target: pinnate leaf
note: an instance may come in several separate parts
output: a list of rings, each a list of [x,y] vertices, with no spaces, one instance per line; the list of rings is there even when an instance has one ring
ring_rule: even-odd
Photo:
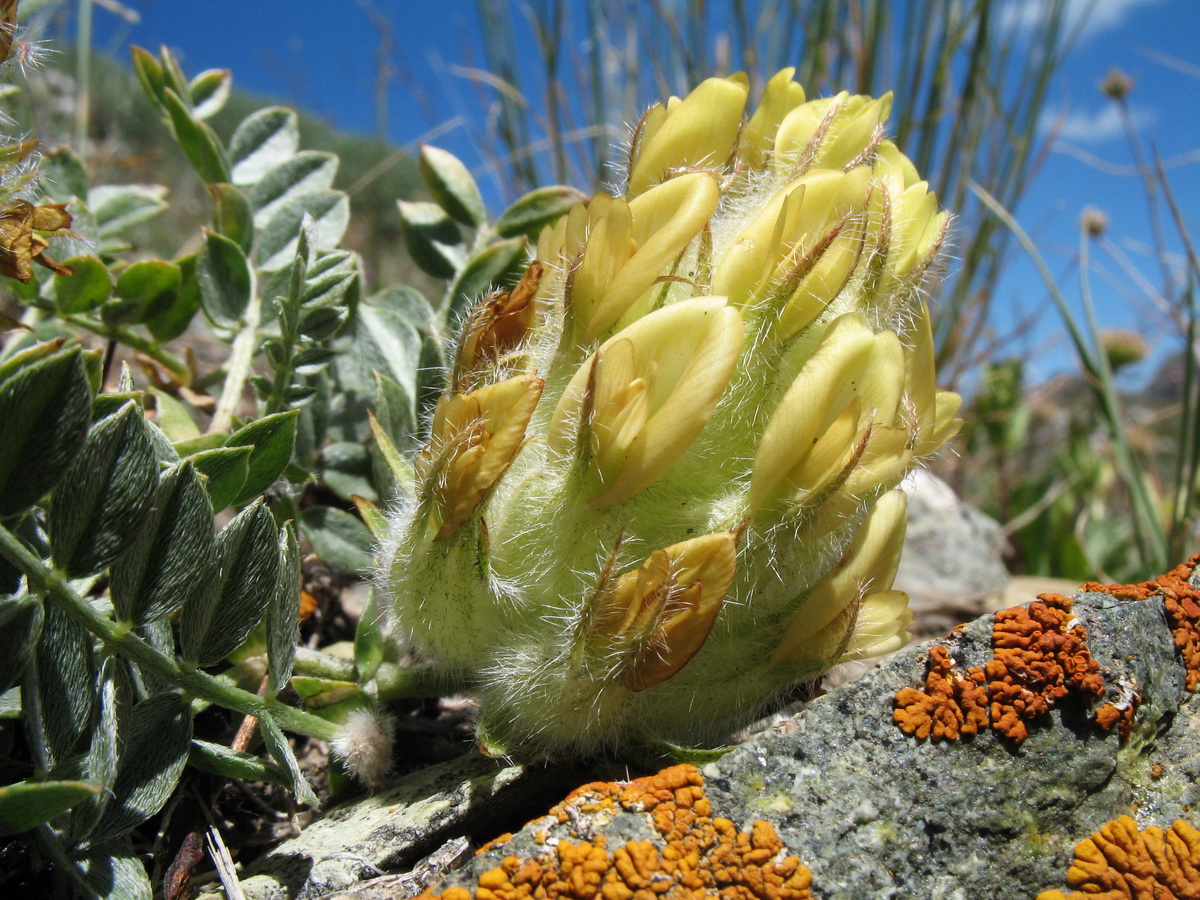
[[[215,324],[230,328],[235,327],[245,313],[253,295],[253,277],[245,253],[235,240],[213,231],[206,231],[198,266],[198,280],[200,303],[206,313]]]
[[[574,188],[563,186],[549,186],[537,189],[521,197],[502,213],[495,223],[495,230],[503,237],[527,236],[534,239],[545,226],[552,224],[568,212],[574,204],[587,198]]]
[[[230,141],[229,154],[232,166],[232,179],[224,179],[240,186],[252,185],[259,181],[271,170],[283,163],[297,152],[299,145],[299,133],[298,118],[292,110],[280,107],[270,107],[259,111],[246,118],[236,129]]]
[[[91,388],[82,355],[78,347],[58,352],[55,344],[45,344],[24,353],[24,363],[12,359],[0,372],[0,476],[0,519],[26,509],[52,488],[65,473],[86,440],[91,419]]]
[[[53,819],[85,799],[99,793],[100,787],[85,781],[38,781],[28,780],[0,787],[0,836],[16,834]]]
[[[210,578],[216,555],[216,541],[212,523],[213,509],[199,476],[191,462],[182,462],[160,474],[153,506],[132,546],[113,565],[111,573],[111,596],[118,620],[139,625],[170,614],[200,590]]]
[[[477,228],[485,221],[486,217],[482,196],[476,183],[464,164],[451,153],[436,147],[425,145],[420,148],[419,168],[426,186],[434,200],[455,220],[468,227]]]
[[[101,419],[92,426],[76,459],[57,486],[48,519],[54,562],[71,577],[81,577],[97,573],[112,563],[131,543],[149,510],[157,479],[154,449],[139,405],[131,399],[114,413]]]
[[[180,619],[180,638],[183,655],[188,661],[201,665],[212,665],[224,659],[240,645],[262,618],[277,586],[279,569],[278,534],[271,513],[259,500],[242,511],[218,535],[218,575],[210,589],[194,598],[184,606]]]
[[[253,450],[249,459],[247,478],[235,503],[247,502],[266,489],[279,478],[290,461],[295,444],[298,410],[293,409],[267,416],[252,422],[235,432],[224,445],[228,448],[252,446]]]
[[[191,705],[177,693],[163,693],[142,701],[132,709],[127,734],[123,739],[112,797],[90,837],[94,842],[117,836],[149,818],[160,810],[175,789],[187,760],[192,734]]]

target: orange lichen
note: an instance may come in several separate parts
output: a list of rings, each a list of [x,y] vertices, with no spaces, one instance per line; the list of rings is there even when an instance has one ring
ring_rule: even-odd
[[[1183,820],[1178,820],[1167,830],[1152,826],[1140,831],[1131,816],[1121,816],[1075,846],[1073,863],[1066,877],[1067,885],[1078,890],[1068,894],[1057,889],[1039,893],[1037,900],[1086,900],[1090,898],[1165,900],[1198,900],[1200,896],[1200,832]]]
[[[987,694],[983,685],[970,677],[964,679],[952,675],[953,661],[947,649],[941,645],[932,647],[929,654],[929,666],[924,691],[906,688],[896,693],[894,719],[901,729],[922,739],[931,737],[935,741],[946,739],[955,740],[962,734],[976,734],[979,728],[988,724]]]
[[[1132,731],[1134,717],[1138,704],[1138,699],[1135,695],[1134,700],[1124,705],[1108,703],[1096,709],[1094,713],[1094,720],[1099,727],[1106,731],[1111,731],[1115,725],[1119,736],[1123,742],[1128,739]]]
[[[1043,594],[1027,608],[1016,607],[996,613],[993,629],[993,659],[984,666],[990,700],[990,718],[994,729],[1020,743],[1028,736],[1028,722],[1046,713],[1061,700],[1072,695],[1095,698],[1103,697],[1106,690],[1100,667],[1091,656],[1087,646],[1085,629],[1071,619],[1071,599],[1055,594]]]
[[[1200,590],[1189,582],[1196,567],[1200,562],[1200,553],[1162,576],[1139,584],[1121,585],[1106,585],[1090,582],[1083,585],[1081,590],[1108,593],[1123,599],[1142,600],[1161,594],[1175,645],[1182,657],[1186,670],[1186,686],[1189,691],[1196,691],[1200,686]]]
[[[1161,764],[1153,764],[1149,770],[1150,777],[1156,780],[1162,777],[1164,770]]]
[[[993,658],[982,665],[968,669],[964,678],[952,673],[953,662],[946,647],[936,645],[929,653],[930,666],[924,691],[908,688],[896,692],[893,719],[902,730],[919,738],[950,739],[977,733],[985,724],[1019,744],[1028,736],[1028,723],[1044,714],[1064,700],[1075,697],[1093,701],[1104,696],[1106,689],[1100,666],[1089,654],[1084,627],[1070,616],[1071,599],[1055,594],[1043,594],[1027,608],[1018,606],[995,613],[993,628]],[[1107,730],[1121,720],[1125,710],[1114,706],[1115,719],[1107,711],[1099,724]],[[1132,708],[1128,715],[1128,728],[1132,728]],[[1122,723],[1122,735],[1128,732]]]
[[[788,856],[772,824],[757,820],[748,832],[740,832],[731,820],[712,816],[711,804],[703,791],[703,778],[693,765],[680,765],[629,783],[598,782],[579,787],[549,813],[560,825],[578,821],[580,813],[621,809],[650,814],[661,841],[627,841],[610,852],[603,834],[573,841],[563,838],[532,860],[512,855],[479,876],[474,891],[451,887],[441,893],[429,889],[417,900],[550,900],[567,897],[576,900],[652,900],[664,896],[679,900],[716,896],[726,900],[810,900],[811,873],[793,856]]]

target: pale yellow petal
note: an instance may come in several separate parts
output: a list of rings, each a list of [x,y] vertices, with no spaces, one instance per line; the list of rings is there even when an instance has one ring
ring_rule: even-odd
[[[788,223],[798,214],[805,197],[806,185],[800,181],[774,195],[763,210],[730,247],[713,275],[712,288],[714,294],[728,297],[731,304],[744,308],[750,305],[764,293],[774,277],[776,268],[785,254],[785,244],[794,229]]]
[[[852,275],[862,255],[864,244],[864,231],[853,222],[840,231],[803,279],[781,310],[773,335],[778,340],[787,340],[809,326],[839,295]]]
[[[914,454],[920,457],[928,456],[934,453],[962,429],[963,419],[955,416],[963,404],[961,396],[955,392],[938,390],[935,395],[934,413],[927,429],[922,432],[920,439],[914,449]]]
[[[876,425],[871,428],[865,447],[855,466],[839,489],[861,502],[880,488],[894,486],[902,479],[912,465],[914,453],[908,447],[910,436],[906,427],[889,427]]]
[[[661,103],[655,103],[645,113],[634,130],[630,146],[627,170],[632,171],[636,160],[641,156],[643,150],[652,143],[655,136],[667,119],[668,115],[667,106]]]
[[[670,305],[635,322],[615,337],[632,341],[638,374],[649,381],[652,412],[640,432],[632,440],[611,481],[605,480],[603,491],[588,502],[599,507],[607,507],[635,496],[667,473],[703,430],[728,382],[744,343],[744,326],[736,309],[725,304],[724,298],[699,298]],[[596,369],[597,383],[604,377],[603,369]]]
[[[861,397],[856,397],[813,444],[811,449],[784,479],[784,489],[789,496],[801,502],[805,496],[818,495],[843,473],[855,453],[863,405]]]
[[[877,334],[869,365],[865,369],[858,389],[869,419],[876,424],[890,426],[895,424],[904,387],[903,373],[905,366],[904,348],[895,332],[888,330]]]
[[[812,101],[794,109],[786,115],[777,132],[772,168],[783,171],[807,158],[811,164],[812,149],[809,145],[819,140],[850,95],[845,91],[834,97]]]
[[[823,336],[818,346],[780,402],[765,430],[754,461],[749,498],[750,511],[755,514],[766,504],[780,495],[787,475],[834,418],[840,415],[854,394],[855,378],[865,365],[874,346],[874,336],[864,319],[856,314],[846,314],[833,321]]]
[[[886,140],[880,143],[876,150],[876,160],[874,168],[877,176],[884,179],[895,180],[897,193],[902,191],[922,180],[915,166],[908,157],[903,154],[893,142]]]
[[[872,149],[879,139],[881,124],[890,111],[892,96],[889,92],[882,97],[874,100],[860,96],[852,97],[843,107],[838,117],[831,125],[829,134],[817,154],[813,164],[824,167],[838,169],[861,163],[867,152]]]
[[[703,82],[681,101],[668,106],[666,118],[648,139],[641,142],[636,158],[631,162],[627,195],[633,198],[669,177],[673,171],[690,168],[716,168],[724,166],[734,146],[748,94],[748,82],[744,75],[739,74],[726,78],[712,78]]]
[[[667,273],[671,264],[704,227],[715,212],[719,201],[719,190],[715,179],[706,173],[692,173],[681,176],[650,190],[629,204],[633,253],[621,260],[620,268],[610,280],[603,293],[589,307],[587,314],[579,319],[580,338],[585,344],[603,334],[663,275]]]
[[[890,590],[898,567],[907,519],[907,501],[902,491],[892,491],[880,498],[864,520],[841,561],[812,591],[789,623],[772,658],[776,663],[802,652],[803,646],[834,622],[847,608],[856,606],[866,594]]]
[[[612,284],[635,253],[636,247],[633,237],[632,212],[624,200],[599,193],[590,203],[588,209],[589,228],[583,249],[582,258],[570,275],[570,288],[568,296],[568,311],[573,320],[581,324],[586,333],[599,316],[608,314],[601,312],[608,301]]]
[[[805,102],[805,93],[802,86],[794,81],[795,67],[788,67],[775,74],[768,82],[758,107],[743,128],[740,143],[740,154],[745,164],[753,168],[761,168],[766,157],[774,149],[776,134],[785,116]]]
[[[631,444],[644,427],[651,410],[650,382],[639,374],[633,343],[626,338],[612,342],[599,350],[596,355],[591,420],[591,435],[594,460],[603,481],[608,482],[615,477],[629,450]]]
[[[860,605],[851,637],[843,657],[846,662],[877,657],[902,649],[910,640],[909,628],[913,620],[908,594],[898,590],[888,590],[871,593],[864,597]]]

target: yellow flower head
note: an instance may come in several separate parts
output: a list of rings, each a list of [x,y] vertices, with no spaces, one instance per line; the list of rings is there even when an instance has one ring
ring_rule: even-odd
[[[959,398],[935,386],[933,337],[921,287],[945,238],[947,218],[910,162],[886,136],[890,97],[839,96],[809,101],[786,69],[770,79],[752,111],[746,77],[715,78],[648,111],[632,135],[626,190],[581,201],[539,236],[534,263],[516,289],[484,299],[463,327],[450,387],[435,411],[429,445],[417,456],[417,497],[395,517],[381,578],[398,624],[418,653],[471,674],[480,703],[480,732],[494,751],[554,755],[660,738],[693,745],[719,741],[794,680],[817,678],[830,664],[893,651],[907,639],[907,597],[892,588],[906,521],[900,478],[957,432]]]

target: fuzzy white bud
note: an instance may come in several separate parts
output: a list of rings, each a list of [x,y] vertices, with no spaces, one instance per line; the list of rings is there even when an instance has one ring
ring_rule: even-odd
[[[369,709],[357,709],[350,712],[343,723],[341,732],[331,743],[331,753],[343,762],[348,771],[363,783],[372,788],[379,787],[392,766],[392,750],[396,723],[392,717]]]

